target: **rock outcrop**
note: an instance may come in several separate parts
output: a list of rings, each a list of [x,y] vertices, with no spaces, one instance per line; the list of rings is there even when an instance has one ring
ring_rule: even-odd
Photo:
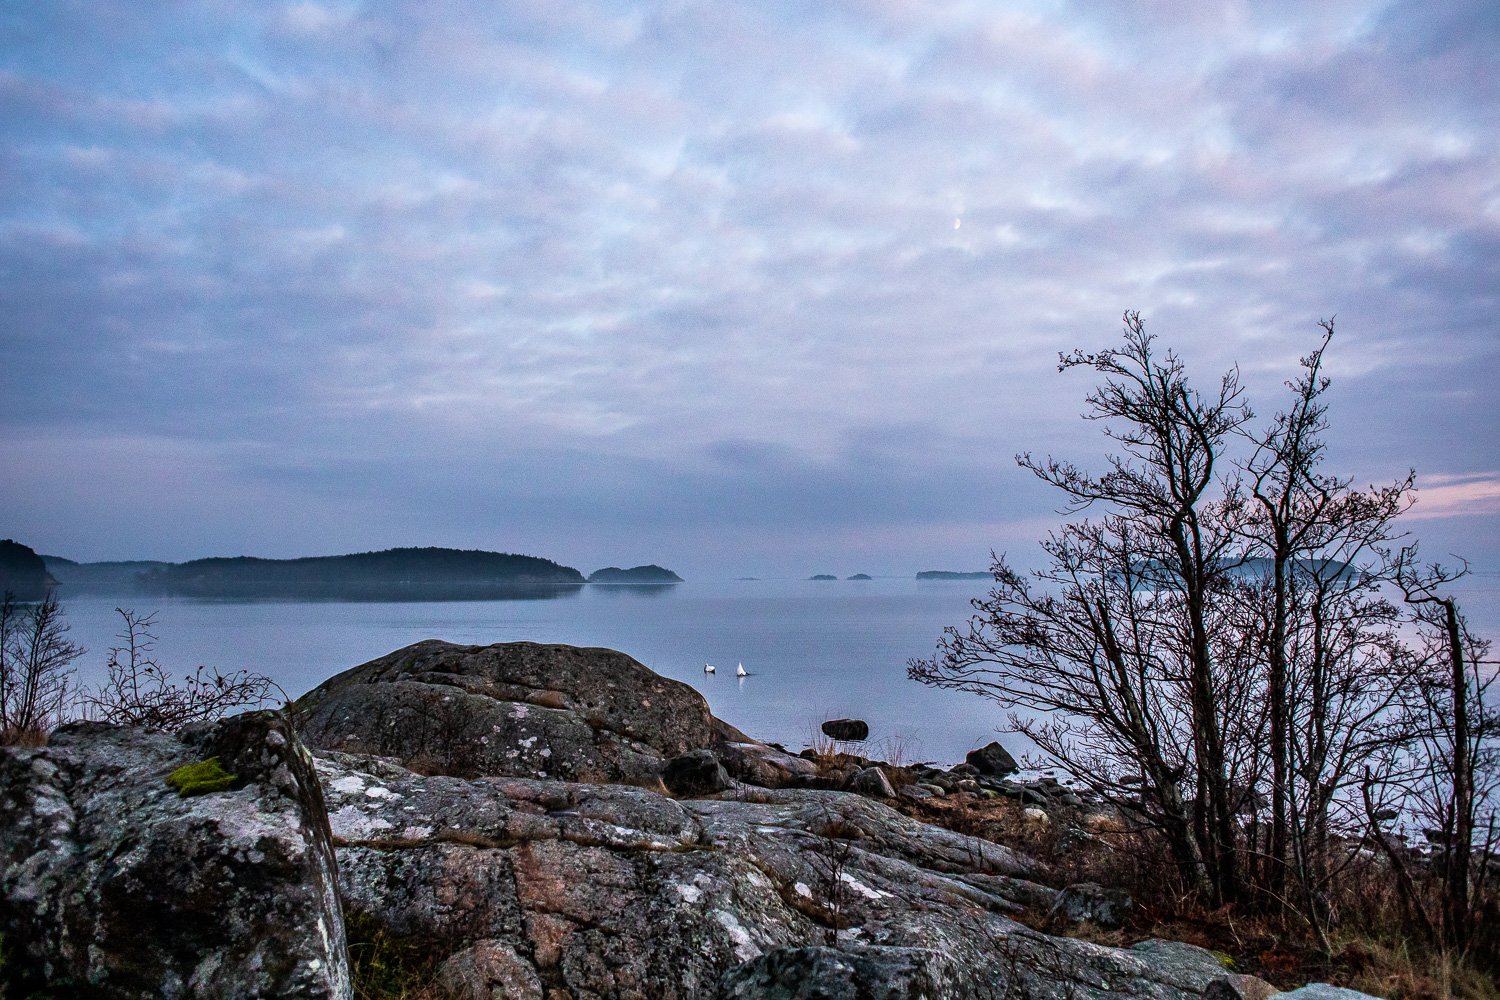
[[[714,745],[714,731],[706,700],[690,686],[658,675],[625,654],[612,650],[521,642],[472,647],[428,639],[337,675],[298,700],[299,728],[309,746],[395,757],[421,770],[468,776],[534,777],[593,782],[655,783],[667,758]]]
[[[1258,980],[1228,976],[1215,954],[1186,944],[1151,940],[1124,950],[1041,933],[1011,919],[1025,909],[1104,924],[1119,919],[1129,899],[1091,884],[1046,888],[1047,867],[999,844],[921,822],[891,807],[892,778],[929,804],[1003,796],[1067,807],[1079,797],[1046,774],[1023,786],[969,763],[953,768],[888,768],[849,754],[817,763],[752,739],[711,716],[698,693],[611,651],[520,643],[481,647],[424,641],[336,677],[301,700],[298,726],[323,749],[305,751],[284,715],[259,711],[175,734],[86,723],[59,731],[45,749],[0,748],[0,930],[3,934],[0,996],[28,996],[39,986],[60,997],[345,998],[351,993],[345,925],[423,957],[426,981],[460,1000],[1045,1000],[1204,1000],[1208,988],[1246,1000]]]
[[[1142,950],[1121,950],[1040,934],[1008,919],[1025,904],[1054,893],[1027,880],[1043,866],[1004,847],[916,821],[879,802],[846,792],[739,788],[715,797],[678,801],[643,788],[528,779],[425,777],[373,757],[317,752],[347,907],[393,934],[454,953],[446,968],[473,969],[475,942],[518,982],[535,980],[551,996],[704,1000],[717,997],[957,997],[1054,995],[1063,983],[1079,998],[1194,999],[1224,968],[1209,951],[1163,942]],[[874,980],[905,985],[906,992],[858,992]]]
[[[43,748],[0,748],[0,930],[4,941],[3,996],[26,997],[45,986],[46,995],[109,998],[347,998],[350,987],[334,855],[320,788],[309,757],[283,716],[270,712],[255,712],[174,735],[155,730],[84,723],[63,728]]]

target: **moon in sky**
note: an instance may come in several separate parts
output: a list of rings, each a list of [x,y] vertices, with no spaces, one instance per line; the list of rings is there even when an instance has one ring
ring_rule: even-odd
[[[960,228],[961,224],[961,218],[956,218],[955,220],[954,229],[956,230]]]

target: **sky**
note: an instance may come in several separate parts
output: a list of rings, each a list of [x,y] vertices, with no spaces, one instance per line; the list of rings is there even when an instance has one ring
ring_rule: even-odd
[[[1098,465],[1107,450],[1098,426],[1079,420],[1091,376],[1057,371],[1058,351],[1118,344],[1122,311],[1135,308],[1205,387],[1237,364],[1259,414],[1274,413],[1325,318],[1335,317],[1329,471],[1383,483],[1416,468],[1422,493],[1407,527],[1433,551],[1500,565],[1500,6],[1476,2],[1081,2],[673,0],[669,2],[89,3],[0,5],[0,534],[75,560],[312,555],[431,544],[539,554],[582,569],[657,562],[692,578],[985,568],[992,548],[1022,557],[1057,518],[1058,500],[1015,465],[1022,450]]]

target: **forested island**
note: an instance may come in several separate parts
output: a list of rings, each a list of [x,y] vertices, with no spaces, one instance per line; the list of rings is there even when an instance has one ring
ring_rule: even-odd
[[[8,593],[22,601],[40,600],[50,586],[57,582],[49,575],[45,561],[29,547],[9,539],[0,540],[0,593]]]
[[[282,597],[357,600],[454,600],[525,596],[547,597],[580,587],[586,580],[578,570],[544,558],[516,554],[428,547],[395,549],[346,555],[281,560],[246,557],[201,559],[149,571],[136,578],[143,592],[177,596],[212,597]]]
[[[585,577],[578,569],[541,557],[499,552],[431,547],[410,547],[343,555],[280,559],[250,557],[206,558],[180,563],[153,561],[80,562],[56,556],[37,556],[37,567],[63,595],[86,593],[129,595],[136,594],[232,599],[267,598],[326,600],[422,601],[548,598],[577,593],[586,583],[673,584],[684,582],[674,571],[652,564],[625,569],[610,566]]]
[[[988,579],[992,574],[988,571],[963,572],[947,571],[924,571],[916,573],[916,580],[969,580]]]
[[[682,578],[674,572],[654,564],[648,564],[625,569],[617,567],[608,567],[597,570],[588,576],[587,581],[592,584],[675,584],[684,582]]]

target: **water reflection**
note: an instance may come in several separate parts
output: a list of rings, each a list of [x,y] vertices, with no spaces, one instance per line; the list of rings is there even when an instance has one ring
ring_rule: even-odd
[[[661,583],[657,584],[590,584],[594,594],[608,597],[631,596],[644,596],[659,597],[671,592],[678,585],[673,583]]]

